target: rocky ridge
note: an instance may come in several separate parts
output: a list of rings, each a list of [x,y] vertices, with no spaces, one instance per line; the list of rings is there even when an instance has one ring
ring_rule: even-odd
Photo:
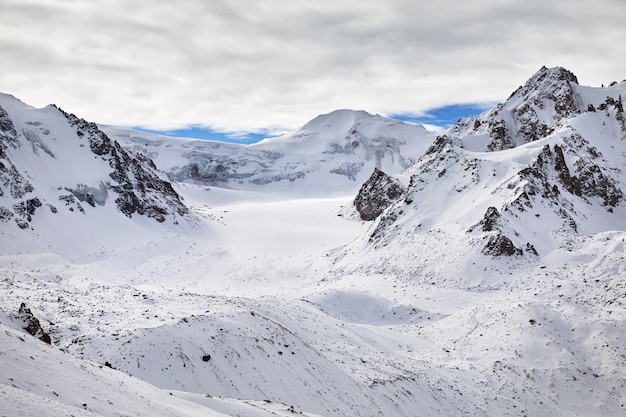
[[[473,116],[459,121],[449,131],[449,136],[457,141],[460,146],[464,145],[462,138],[484,135],[488,138],[483,150],[494,151],[508,149],[541,139],[556,131],[567,119],[585,111],[587,107],[575,88],[578,84],[577,76],[562,67],[549,68],[543,67],[523,85],[519,87],[505,102],[497,105],[494,109],[477,116]]]
[[[579,86],[576,77],[570,72],[561,68],[544,67],[504,103],[478,116],[460,120],[446,135],[440,136],[409,171],[411,175],[410,184],[395,204],[383,213],[386,204],[380,205],[380,213],[370,237],[371,241],[386,245],[402,230],[424,233],[437,229],[451,231],[450,222],[457,224],[471,243],[485,255],[498,256],[540,255],[548,252],[560,243],[545,238],[563,233],[586,234],[613,229],[626,230],[624,158],[626,154],[626,130],[620,92],[626,88],[625,82],[608,89],[595,89]],[[483,218],[474,218],[476,212],[484,213]],[[363,205],[363,196],[359,194],[359,204]],[[603,95],[607,97],[602,102],[596,102]],[[438,199],[434,196],[443,194],[447,197]]]
[[[168,218],[177,219],[188,215],[189,211],[167,178],[157,170],[151,159],[141,154],[130,155],[118,142],[112,140],[95,125],[53,106],[42,109],[32,109],[10,96],[2,96],[0,103],[0,221],[7,222],[12,220],[22,229],[32,227],[33,218],[40,208],[46,207],[52,214],[57,214],[64,207],[71,212],[86,214],[85,205],[95,208],[105,206],[111,195],[119,212],[130,218],[134,215],[143,215],[162,223]]]

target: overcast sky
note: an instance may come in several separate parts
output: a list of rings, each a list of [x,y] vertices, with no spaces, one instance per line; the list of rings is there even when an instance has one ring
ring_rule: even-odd
[[[596,86],[626,79],[626,0],[387,0],[178,0],[0,0],[0,90],[38,108],[51,102],[92,122],[166,130],[198,125],[225,131],[268,131],[297,128],[319,114],[342,108],[361,109],[385,115],[419,114],[433,108],[452,104],[501,102],[542,66],[563,66],[577,74],[580,84]]]

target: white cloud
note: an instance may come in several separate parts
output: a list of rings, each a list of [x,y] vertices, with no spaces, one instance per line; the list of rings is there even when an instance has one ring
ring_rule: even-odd
[[[341,108],[354,108],[382,114],[417,114],[427,109],[455,103],[501,101],[542,66],[563,66],[574,72],[583,84],[596,85],[626,78],[626,29],[622,21],[626,8],[624,0],[518,0],[440,1],[393,0],[388,2],[365,0],[319,0],[315,2],[267,0],[187,0],[183,2],[148,0],[87,2],[67,0],[0,0],[0,72],[0,89],[38,107],[53,102],[85,118],[102,123],[166,129],[198,124],[229,131],[240,131],[279,128],[295,128],[318,114]]]

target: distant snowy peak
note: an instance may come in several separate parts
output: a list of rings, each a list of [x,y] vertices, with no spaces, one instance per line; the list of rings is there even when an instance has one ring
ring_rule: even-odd
[[[113,204],[117,211],[130,218],[134,215],[144,215],[163,223],[168,218],[175,219],[188,214],[188,210],[168,181],[158,172],[150,159],[141,155],[131,156],[116,142],[110,140],[97,126],[53,106],[35,110],[9,95],[0,95],[0,223],[14,222],[22,229],[29,228],[36,214],[43,211],[50,215],[57,215],[57,222],[64,212],[86,214],[86,207],[96,208]]]
[[[236,189],[261,190],[298,195],[325,195],[354,193],[376,168],[392,174],[399,173],[413,164],[434,139],[435,135],[421,126],[405,123],[362,111],[338,110],[317,117],[294,132],[279,137],[265,139],[258,143],[250,145],[241,145],[208,141],[176,139],[119,129],[103,127],[105,131],[133,152],[147,153],[154,159],[158,167],[166,172],[176,181]]]
[[[284,136],[290,140],[301,137],[306,137],[312,134],[318,139],[322,139],[330,143],[339,142],[343,139],[348,138],[352,135],[359,133],[364,139],[374,139],[380,137],[399,137],[406,136],[407,131],[414,135],[415,133],[428,134],[427,130],[422,126],[409,124],[377,115],[373,115],[363,110],[353,110],[341,109],[325,114],[320,115],[307,123],[295,132]]]
[[[480,115],[462,119],[449,130],[449,135],[461,146],[467,149],[477,151],[495,151],[508,149],[541,139],[561,129],[569,118],[587,111],[592,111],[607,101],[621,103],[621,95],[626,89],[626,83],[608,88],[595,88],[579,86],[577,78],[572,72],[560,67],[549,68],[543,67],[505,101],[495,108]]]
[[[259,143],[258,148],[271,148],[286,153],[299,154],[317,163],[320,159],[329,165],[329,172],[360,182],[368,178],[375,168],[394,173],[398,173],[412,165],[433,140],[435,136],[422,126],[409,124],[362,111],[344,110],[337,110],[330,113],[318,116],[293,133]]]

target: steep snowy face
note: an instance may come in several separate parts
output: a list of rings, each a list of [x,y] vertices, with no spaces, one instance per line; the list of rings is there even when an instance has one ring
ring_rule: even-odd
[[[583,236],[613,230],[626,230],[626,126],[621,98],[626,82],[602,90],[577,86],[575,76],[566,70],[542,68],[503,105],[474,119],[477,130],[468,129],[470,119],[462,121],[435,142],[408,172],[412,179],[405,193],[377,219],[368,239],[378,247],[387,246],[406,251],[436,234],[445,234],[457,243],[470,258],[478,254],[493,256],[528,256],[530,260],[543,256],[563,246],[573,236]],[[482,128],[489,139],[479,139],[490,152],[476,152],[471,150]],[[493,132],[481,125],[493,126],[501,122],[506,134],[491,136]]]
[[[195,140],[179,140],[120,129],[102,127],[108,134],[124,144],[128,149],[148,153],[155,161],[158,167],[166,171],[177,181],[239,189],[275,191],[292,194],[321,195],[356,192],[376,168],[395,174],[412,165],[434,139],[434,134],[419,126],[409,124],[360,111],[339,110],[315,118],[296,131],[280,137],[267,139],[255,144],[246,146]]]
[[[150,159],[140,154],[131,156],[116,142],[111,140],[95,125],[52,106],[36,110],[10,96],[0,95],[0,226],[4,229],[16,226],[22,229],[36,228],[34,218],[43,215],[39,225],[46,223],[62,223],[67,216],[84,216],[94,211],[128,217],[146,216],[159,222],[172,221],[188,215],[188,210],[170,183],[158,172]]]

